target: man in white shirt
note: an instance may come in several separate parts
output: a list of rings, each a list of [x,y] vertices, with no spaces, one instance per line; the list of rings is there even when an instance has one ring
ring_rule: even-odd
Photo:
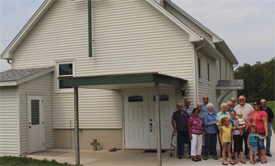
[[[241,112],[243,114],[243,118],[248,119],[246,120],[250,121],[250,114],[254,109],[250,104],[246,103],[246,101],[245,97],[241,95],[238,99],[239,103],[234,109],[238,115],[238,112]],[[245,151],[244,155],[245,154],[247,159],[249,159],[250,158],[249,151],[247,143],[248,135],[249,135],[249,131],[245,131],[244,134],[245,147]]]

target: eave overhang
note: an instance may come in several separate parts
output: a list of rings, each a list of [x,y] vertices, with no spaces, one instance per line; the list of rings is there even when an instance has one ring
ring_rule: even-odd
[[[210,58],[214,60],[219,60],[223,57],[220,52],[215,49],[204,37],[202,40],[195,42],[194,43],[196,48],[202,46],[204,43],[204,46],[199,50],[201,51],[205,53],[206,53],[206,55]]]
[[[236,58],[228,46],[223,39],[222,41],[214,43],[217,49],[230,61],[233,65],[237,65],[238,63],[238,62]]]

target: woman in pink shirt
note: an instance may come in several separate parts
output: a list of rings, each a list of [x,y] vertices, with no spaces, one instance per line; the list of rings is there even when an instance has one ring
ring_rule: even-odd
[[[200,153],[201,155],[202,143],[202,139],[204,139],[204,134],[203,121],[199,116],[199,112],[200,112],[198,108],[194,108],[192,114],[194,115],[188,119],[188,123],[189,135],[191,142],[191,152],[192,160],[196,162],[201,161],[201,160],[199,157]]]
[[[265,111],[260,110],[260,101],[254,101],[253,104],[255,110],[252,111],[250,115],[250,119],[251,121],[250,125],[256,125],[257,133],[261,136],[265,138],[268,136],[268,120],[267,115]],[[264,139],[258,139],[258,151],[259,157],[257,160],[257,161],[261,161],[262,165],[263,164],[267,163],[266,158],[266,150],[264,144]],[[263,156],[263,160],[261,159]]]

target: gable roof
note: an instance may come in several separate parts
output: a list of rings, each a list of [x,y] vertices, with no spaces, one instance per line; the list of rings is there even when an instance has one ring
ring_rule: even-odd
[[[15,37],[3,52],[1,55],[1,58],[4,59],[12,59],[12,54],[13,52],[17,47],[19,45],[39,21],[52,5],[56,0],[45,0],[43,3],[33,15]]]
[[[236,58],[228,46],[223,39],[206,27],[201,23],[197,20],[182,9],[170,0],[163,0],[167,3],[189,20],[200,28],[212,37],[212,40],[215,45],[216,46],[220,48],[218,51],[219,51],[233,64],[238,64],[238,62]],[[193,27],[187,24],[188,27],[192,29],[191,27]]]
[[[38,77],[49,73],[53,71],[54,71],[54,67],[44,67],[42,68],[21,69],[11,69],[0,73],[0,87],[3,86],[15,86],[30,80]]]
[[[146,1],[161,13],[167,17],[169,19],[183,30],[189,34],[189,41],[194,42],[199,41],[204,39],[193,30],[184,24],[170,13],[164,8],[157,3],[156,1],[152,0],[146,0]]]
[[[30,32],[44,15],[56,0],[45,0],[44,2],[34,14],[26,24],[12,41],[4,51],[1,55],[2,60],[3,59],[12,59],[13,55],[13,51],[17,48],[24,39]],[[203,41],[209,43],[194,30],[189,27],[162,7],[156,2],[153,0],[145,0],[161,13],[164,15],[183,30],[189,34],[189,41],[192,42],[196,42]],[[193,22],[204,30],[211,35],[215,37],[215,42],[216,40],[220,41],[223,41],[220,37],[215,34],[191,16],[176,5],[169,0],[164,1],[170,4],[177,10]],[[230,49],[227,47],[226,52],[229,58],[230,59],[234,59],[233,65],[234,64],[238,64],[237,60],[236,59]],[[214,47],[210,49],[212,49],[216,51]],[[223,45],[220,46],[224,46],[224,43]],[[233,56],[234,58],[231,57]]]
[[[197,20],[182,9],[170,0],[165,0],[165,2],[172,6],[175,9],[191,21],[206,32],[207,33],[212,36],[213,39],[214,37],[213,42],[218,42],[224,40],[221,38],[216,34],[202,24]]]

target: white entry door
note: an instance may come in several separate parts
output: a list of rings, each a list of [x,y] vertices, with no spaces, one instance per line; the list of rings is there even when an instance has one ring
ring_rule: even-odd
[[[155,99],[154,91],[142,91],[138,92],[124,92],[124,108],[125,128],[124,126],[125,134],[125,148],[140,149],[157,149],[156,117],[155,104],[154,97]],[[171,117],[174,111],[175,111],[174,96],[173,90],[160,90],[160,102],[161,124],[161,140],[162,148],[166,149],[170,149],[170,140],[172,132],[171,121]]]
[[[169,149],[170,147],[171,135],[173,131],[172,127],[171,126],[171,118],[173,113],[175,109],[174,99],[174,95],[172,90],[163,90],[165,91],[160,91],[160,106],[161,134],[161,147],[165,149]],[[150,131],[149,135],[150,139],[150,148],[157,148],[157,134],[156,117],[155,100],[155,96],[154,91],[150,91],[149,94],[149,111]]]
[[[41,96],[28,96],[28,141],[29,153],[35,152],[39,151],[44,150],[44,122],[43,103],[43,97]]]
[[[148,92],[125,92],[124,97],[124,103],[125,125],[125,148],[136,148],[134,149],[141,148],[148,148],[149,146],[149,140],[148,111]]]

